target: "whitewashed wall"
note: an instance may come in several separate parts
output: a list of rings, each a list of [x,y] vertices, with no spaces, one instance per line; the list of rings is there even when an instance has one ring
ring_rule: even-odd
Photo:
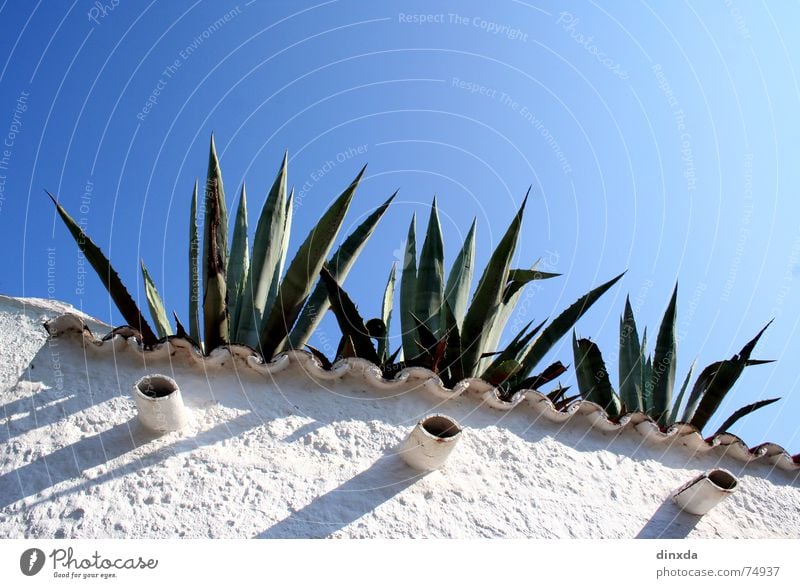
[[[671,443],[650,441],[632,428],[620,433],[601,432],[579,413],[563,424],[553,423],[526,402],[507,412],[496,410],[471,391],[449,400],[438,399],[420,380],[410,379],[401,390],[380,391],[356,369],[336,381],[320,382],[304,362],[288,361],[288,368],[268,377],[223,352],[211,361],[199,362],[183,350],[143,356],[120,338],[101,347],[85,344],[79,335],[62,335],[48,341],[41,322],[66,310],[58,303],[0,298],[0,536],[7,537],[611,537],[800,537],[800,479],[768,462],[746,464],[720,449],[696,452],[675,439]],[[175,377],[191,410],[188,429],[156,438],[139,428],[129,386],[142,375],[156,371]],[[406,466],[394,451],[421,415],[444,411],[465,425],[463,438],[444,470],[422,475]],[[740,477],[740,490],[703,518],[681,514],[667,496],[697,472],[722,466]],[[100,336],[109,328],[89,323]]]

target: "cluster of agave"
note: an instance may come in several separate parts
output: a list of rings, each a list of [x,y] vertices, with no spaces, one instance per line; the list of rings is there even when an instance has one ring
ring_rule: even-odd
[[[416,218],[411,219],[399,287],[399,304],[402,345],[391,353],[388,339],[395,299],[396,267],[392,266],[380,306],[382,316],[365,321],[341,284],[395,196],[377,208],[329,255],[365,169],[330,205],[285,268],[291,227],[293,193],[287,190],[287,159],[286,155],[261,210],[253,240],[249,247],[246,188],[242,187],[229,247],[228,221],[221,170],[212,135],[205,192],[202,243],[198,227],[198,187],[195,183],[190,209],[188,332],[174,312],[176,336],[191,338],[206,353],[231,342],[257,348],[266,360],[286,350],[308,348],[327,369],[333,361],[307,343],[328,308],[334,313],[342,335],[336,358],[361,357],[379,366],[387,378],[405,367],[425,367],[437,373],[448,386],[466,378],[479,377],[497,387],[501,399],[510,400],[522,389],[539,389],[568,371],[559,360],[536,373],[537,365],[595,302],[621,278],[621,274],[589,291],[551,321],[523,327],[502,350],[498,348],[501,337],[527,283],[559,276],[537,269],[538,262],[520,270],[510,267],[520,233],[527,196],[488,261],[471,297],[476,229],[474,221],[449,272],[445,274],[443,240],[435,198],[419,256],[416,247]],[[613,417],[635,410],[645,411],[665,427],[674,423],[691,375],[691,370],[672,410],[668,410],[674,381],[675,351],[675,293],[659,330],[654,357],[645,357],[646,340],[640,343],[629,302],[620,326],[620,395],[612,389],[599,348],[588,339],[573,339],[579,395],[570,397],[560,383],[547,395],[559,410],[580,397],[597,402]],[[173,334],[165,306],[145,266],[141,266],[148,306],[155,326],[154,332],[105,255],[52,196],[60,217],[99,276],[126,322],[140,332],[143,345],[150,347]],[[746,366],[765,362],[749,358],[761,332],[737,357],[713,364],[702,372],[690,395],[683,418],[702,429]],[[770,403],[775,399],[740,408],[722,427],[727,428],[738,418]]]
[[[700,372],[684,405],[684,399],[693,375],[695,363],[690,366],[676,398],[672,401],[676,377],[677,340],[675,327],[677,316],[677,289],[676,285],[661,322],[653,355],[646,355],[647,339],[646,328],[640,340],[630,299],[626,299],[624,313],[620,319],[618,367],[619,381],[619,394],[613,389],[603,357],[597,345],[587,339],[579,339],[573,332],[573,351],[577,381],[581,397],[601,405],[612,418],[633,411],[642,411],[654,418],[660,426],[667,427],[679,422],[689,423],[702,432],[746,367],[769,363],[773,360],[751,359],[751,355],[769,323],[731,359],[713,362]],[[731,414],[716,431],[715,435],[727,431],[739,419],[780,399],[774,398],[758,401],[740,408]]]

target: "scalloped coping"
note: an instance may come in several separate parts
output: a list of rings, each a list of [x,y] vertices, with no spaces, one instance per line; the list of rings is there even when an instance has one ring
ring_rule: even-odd
[[[468,392],[476,395],[492,409],[510,410],[524,402],[535,414],[555,423],[564,423],[575,418],[586,418],[593,427],[609,433],[617,433],[632,429],[648,440],[657,443],[678,443],[698,452],[720,451],[746,463],[756,462],[768,463],[787,472],[800,472],[800,454],[792,456],[781,445],[766,443],[750,448],[736,435],[724,433],[705,439],[697,428],[687,423],[676,423],[663,432],[652,418],[641,412],[629,413],[617,419],[611,418],[602,407],[590,401],[578,400],[561,411],[557,410],[547,396],[536,390],[522,390],[517,392],[510,402],[501,399],[496,388],[480,378],[471,378],[460,381],[452,388],[446,388],[437,374],[425,368],[413,367],[403,369],[391,379],[384,378],[378,365],[360,358],[347,358],[336,362],[330,370],[324,370],[320,361],[309,352],[302,350],[293,350],[281,353],[268,362],[256,350],[244,345],[233,344],[219,347],[206,357],[191,339],[174,336],[164,338],[151,348],[143,347],[139,332],[128,326],[117,327],[101,339],[97,339],[81,317],[71,313],[66,313],[45,322],[44,327],[51,338],[69,334],[79,334],[85,343],[100,349],[113,349],[116,353],[127,350],[152,357],[182,354],[204,368],[223,368],[227,362],[236,361],[262,375],[272,375],[287,369],[291,363],[299,364],[312,377],[319,380],[337,380],[347,375],[359,375],[374,388],[389,391],[398,390],[409,382],[420,381],[424,389],[439,400],[454,398]]]

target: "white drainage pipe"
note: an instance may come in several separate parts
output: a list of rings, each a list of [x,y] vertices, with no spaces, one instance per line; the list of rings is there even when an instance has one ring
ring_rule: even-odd
[[[186,425],[186,415],[180,391],[175,381],[170,377],[158,374],[152,374],[142,377],[133,387],[133,394],[138,411],[139,420],[146,428],[159,432],[177,431]]]
[[[683,511],[700,516],[704,515],[725,498],[735,492],[738,487],[738,479],[725,469],[714,469],[697,476],[673,492],[673,500]]]
[[[438,469],[442,467],[461,437],[462,428],[454,419],[442,414],[434,414],[426,417],[419,421],[401,446],[400,455],[408,465],[417,469],[427,471]]]

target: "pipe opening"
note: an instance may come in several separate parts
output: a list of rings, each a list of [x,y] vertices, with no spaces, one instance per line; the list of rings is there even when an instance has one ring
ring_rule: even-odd
[[[428,433],[433,436],[442,439],[453,438],[461,432],[461,428],[454,420],[442,415],[434,415],[424,419],[421,423],[422,428]]]
[[[157,375],[147,376],[137,382],[137,389],[145,396],[152,398],[163,398],[168,396],[173,393],[178,389],[174,381],[166,377]]]
[[[717,470],[712,470],[707,476],[710,482],[711,482],[720,488],[726,490],[734,490],[738,484],[737,479],[731,474],[723,470]]]

